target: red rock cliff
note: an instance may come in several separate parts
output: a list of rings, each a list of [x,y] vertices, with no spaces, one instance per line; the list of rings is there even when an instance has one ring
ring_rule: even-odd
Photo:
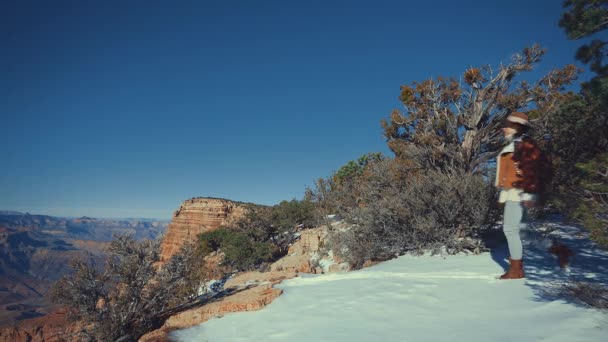
[[[173,255],[178,252],[185,241],[195,240],[198,234],[214,230],[223,225],[229,224],[244,216],[247,210],[244,204],[223,199],[201,198],[194,198],[184,201],[181,205],[174,213],[173,218],[163,238],[161,260],[166,261]]]

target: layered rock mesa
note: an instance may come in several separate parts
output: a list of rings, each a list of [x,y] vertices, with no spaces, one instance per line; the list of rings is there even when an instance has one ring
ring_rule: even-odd
[[[198,197],[190,199],[185,201],[180,205],[179,209],[174,212],[172,220],[165,233],[161,247],[161,261],[167,261],[172,256],[178,252],[185,241],[192,241],[196,238],[198,234],[214,230],[224,225],[227,225],[236,221],[244,216],[248,209],[249,204],[222,199]]]

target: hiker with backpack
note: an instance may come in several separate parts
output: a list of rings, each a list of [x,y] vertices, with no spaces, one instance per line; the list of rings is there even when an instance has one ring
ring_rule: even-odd
[[[545,159],[540,149],[536,143],[527,133],[530,127],[527,114],[520,112],[513,112],[507,116],[502,128],[503,134],[507,144],[498,154],[497,159],[496,179],[495,186],[500,189],[499,203],[504,203],[503,231],[507,240],[509,252],[509,268],[507,272],[500,276],[500,279],[520,279],[525,277],[523,269],[523,249],[520,234],[521,225],[527,208],[537,206],[541,194],[544,190],[544,182],[548,176],[544,174]]]

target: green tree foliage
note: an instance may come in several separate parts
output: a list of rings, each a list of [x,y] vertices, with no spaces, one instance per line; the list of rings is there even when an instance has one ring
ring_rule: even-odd
[[[608,119],[599,101],[596,98],[583,94],[569,94],[568,100],[562,104],[548,124],[548,130],[552,137],[552,142],[547,146],[547,150],[550,154],[554,165],[554,190],[566,195],[572,193],[572,188],[581,181],[582,174],[576,165],[591,160],[607,148],[608,126]]]
[[[567,10],[560,19],[559,24],[566,32],[570,39],[579,39],[585,37],[594,35],[599,32],[608,28],[608,0],[567,0],[562,4]],[[598,39],[593,39],[590,43],[582,45],[578,50],[575,57],[582,62],[590,65],[592,71],[601,76],[608,76],[608,65],[604,64],[604,60],[608,55],[608,42]]]
[[[328,215],[346,212],[360,205],[362,195],[358,186],[364,180],[366,171],[369,165],[388,159],[380,153],[369,153],[359,157],[356,161],[349,161],[328,178],[320,178],[315,183],[315,189],[306,189],[305,198],[314,203],[315,209],[315,214],[318,222],[325,222]]]
[[[339,169],[333,176],[335,181],[339,184],[343,183],[349,180],[359,177],[363,174],[364,169],[368,163],[382,160],[385,157],[380,153],[368,153],[358,158],[357,161],[350,161]]]
[[[289,246],[297,236],[295,236],[296,231],[300,229],[309,228],[313,227],[316,223],[314,216],[314,205],[308,200],[299,201],[294,199],[290,201],[283,201],[276,205],[271,207],[259,208],[249,211],[244,218],[239,221],[231,228],[247,233],[250,238],[257,242],[268,242],[273,244],[277,249],[278,256],[285,255]]]
[[[561,185],[557,190],[558,194],[556,202],[560,207],[570,214],[570,217],[582,223],[586,229],[590,231],[592,239],[604,247],[608,249],[608,153],[604,151],[586,160],[575,164],[573,168],[568,168],[572,171],[570,180]]]
[[[589,64],[595,75],[589,82],[583,83],[580,94],[571,94],[562,104],[550,123],[549,130],[554,138],[552,146],[556,171],[555,180],[556,204],[569,213],[571,217],[580,221],[591,231],[592,239],[608,248],[608,179],[606,172],[608,165],[606,154],[608,147],[608,66],[604,63],[608,54],[607,41],[596,39],[580,47],[575,57],[583,63]],[[563,3],[567,11],[563,14],[559,24],[564,28],[569,38],[576,39],[595,35],[608,28],[608,0],[568,0]]]
[[[595,75],[590,81],[582,84],[581,94],[586,102],[590,112],[597,117],[600,123],[605,123],[608,109],[608,65],[604,62],[608,56],[608,41],[594,38],[591,43],[582,45],[576,53],[576,58],[585,64],[589,64]],[[563,14],[559,23],[570,39],[580,39],[586,37],[594,37],[601,32],[608,29],[608,0],[567,0],[562,4],[567,11]],[[608,136],[608,128],[603,124],[603,130],[599,130],[602,139]]]
[[[278,233],[284,233],[292,231],[295,227],[306,228],[311,228],[316,224],[312,213],[314,206],[311,202],[306,200],[300,201],[294,199],[290,201],[282,201],[276,206],[272,207],[271,216],[271,225],[276,228]]]
[[[299,201],[294,199],[290,201],[283,201],[277,205],[270,207],[251,207],[243,218],[232,225],[214,231],[201,234],[200,238],[202,249],[206,254],[220,249],[225,255],[224,264],[238,270],[253,270],[277,259],[286,254],[289,247],[298,237],[297,230],[313,227],[316,222],[314,215],[314,204],[308,200]]]
[[[200,234],[199,238],[202,249],[205,254],[220,250],[224,253],[224,264],[238,270],[243,271],[252,270],[266,262],[273,261],[276,249],[270,242],[259,242],[255,241],[245,232],[232,229],[225,227],[221,227],[213,231]]]
[[[584,193],[583,202],[579,204],[573,214],[573,217],[583,223],[586,229],[590,231],[592,239],[603,247],[608,248],[608,177],[607,173],[608,157],[608,153],[604,153],[603,155],[599,156],[592,161],[579,166],[588,176],[583,178],[586,180],[597,178],[597,183],[585,184],[582,185]]]
[[[73,272],[65,276],[54,285],[50,292],[53,301],[68,308],[72,318],[83,322],[83,330],[79,340],[86,341],[136,341],[145,333],[160,327],[168,317],[181,307],[195,301],[199,290],[205,281],[204,261],[201,254],[190,244],[184,245],[181,250],[164,265],[160,265],[160,240],[137,241],[126,235],[119,235],[110,243],[108,260],[103,268],[80,260],[72,261]]]

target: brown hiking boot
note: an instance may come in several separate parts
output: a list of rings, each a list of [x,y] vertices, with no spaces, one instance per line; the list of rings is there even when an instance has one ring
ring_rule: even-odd
[[[519,260],[509,259],[510,265],[509,270],[498,278],[502,280],[511,279],[520,279],[525,277],[525,275],[523,269],[523,264],[521,259]]]

